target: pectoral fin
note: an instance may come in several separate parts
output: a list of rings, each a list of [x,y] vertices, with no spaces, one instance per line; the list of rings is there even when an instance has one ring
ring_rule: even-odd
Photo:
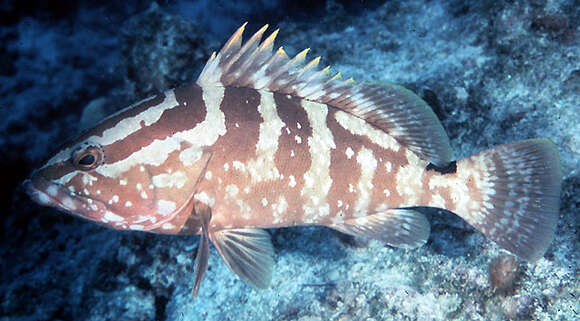
[[[247,283],[259,288],[267,288],[270,283],[274,260],[273,258],[274,252],[273,246],[268,232],[262,229],[231,229],[212,232],[210,236],[215,246],[228,267],[243,280]]]
[[[345,220],[344,223],[330,226],[330,227],[345,233],[355,236],[363,236],[380,240],[392,246],[402,248],[415,248],[425,244],[430,233],[430,227],[429,223],[423,214],[411,209],[389,209],[381,212],[362,217]]]
[[[204,278],[207,269],[209,257],[209,222],[211,219],[211,209],[206,205],[196,201],[194,208],[195,213],[191,214],[199,218],[201,227],[201,237],[197,252],[194,269],[194,286],[192,292],[193,299],[196,297],[200,286]]]

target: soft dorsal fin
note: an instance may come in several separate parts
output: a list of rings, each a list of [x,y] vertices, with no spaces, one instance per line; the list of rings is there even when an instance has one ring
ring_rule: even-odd
[[[387,133],[421,157],[437,166],[446,166],[451,160],[451,149],[449,140],[441,124],[428,104],[412,92],[400,86],[390,84],[386,85],[356,83],[350,79],[344,81],[339,73],[331,77],[328,67],[322,69],[318,67],[320,56],[308,62],[305,59],[308,49],[302,51],[290,59],[282,48],[273,52],[273,44],[278,31],[276,30],[262,42],[260,42],[267,25],[258,30],[246,43],[242,45],[242,36],[246,23],[234,33],[218,54],[214,52],[206,64],[197,81],[200,86],[223,86],[246,87],[293,95],[312,101],[325,104],[340,109],[364,120]]]

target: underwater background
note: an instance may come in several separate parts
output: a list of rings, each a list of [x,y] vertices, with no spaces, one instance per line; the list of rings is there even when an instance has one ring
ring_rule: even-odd
[[[161,1],[23,1],[0,1],[0,164],[3,189],[0,195],[0,320],[370,320],[580,320],[580,4],[574,0],[488,1],[365,1],[361,0]],[[276,253],[272,284],[268,290],[255,290],[230,272],[212,247],[208,273],[197,298],[192,301],[193,265],[199,236],[171,236],[110,230],[32,202],[19,184],[59,146],[102,117],[154,93],[194,80],[212,51],[218,50],[238,26],[248,20],[246,38],[265,23],[281,29],[276,43],[292,55],[304,48],[312,48],[309,57],[322,56],[322,64],[362,82],[397,82],[416,92],[432,107],[449,135],[456,159],[496,145],[533,137],[549,137],[559,147],[564,177],[559,221],[554,241],[545,256],[533,265],[512,257],[449,211],[428,210],[432,234],[426,246],[413,250],[394,249],[377,241],[353,238],[320,226],[271,230]]]

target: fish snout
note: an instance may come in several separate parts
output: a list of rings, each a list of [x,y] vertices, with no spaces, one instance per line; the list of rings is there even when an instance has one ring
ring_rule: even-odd
[[[33,173],[33,174],[30,178],[25,180],[22,184],[26,192],[32,200],[41,205],[46,206],[57,207],[58,203],[55,198],[57,195],[57,189],[52,188],[54,195],[49,195],[48,191],[49,191],[50,182],[38,175]]]
[[[41,175],[33,172],[33,175],[22,183],[28,195],[36,202],[41,205],[57,208],[64,211],[87,219],[96,220],[100,219],[107,210],[105,204],[99,201],[80,196],[71,191],[66,187],[56,183],[52,182]]]

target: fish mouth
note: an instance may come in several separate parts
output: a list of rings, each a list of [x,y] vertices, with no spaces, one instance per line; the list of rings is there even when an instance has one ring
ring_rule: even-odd
[[[72,214],[80,216],[89,219],[98,219],[106,211],[106,207],[102,202],[84,197],[72,192],[62,185],[55,183],[39,175],[34,175],[23,182],[24,187],[30,198],[39,204],[45,206],[54,207]]]

